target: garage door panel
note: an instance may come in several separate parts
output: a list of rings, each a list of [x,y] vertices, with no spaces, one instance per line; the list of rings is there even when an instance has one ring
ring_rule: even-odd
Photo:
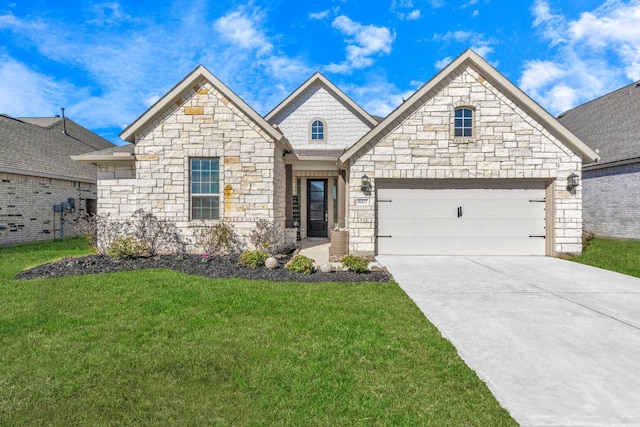
[[[415,254],[438,255],[446,254],[475,255],[502,255],[507,254],[530,255],[545,255],[545,231],[545,193],[544,182],[524,182],[520,183],[508,183],[505,188],[501,188],[502,183],[484,188],[473,188],[468,182],[452,188],[443,187],[440,182],[436,188],[402,188],[379,186],[378,191],[378,253],[383,254]]]

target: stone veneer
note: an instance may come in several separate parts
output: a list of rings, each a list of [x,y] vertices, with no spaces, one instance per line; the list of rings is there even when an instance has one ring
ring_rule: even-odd
[[[375,179],[411,179],[450,180],[479,179],[542,180],[553,185],[554,202],[548,201],[546,206],[555,208],[553,215],[555,238],[554,249],[556,253],[581,253],[582,214],[581,185],[575,195],[566,191],[567,176],[574,172],[581,175],[581,159],[562,144],[541,125],[470,67],[461,67],[458,73],[434,89],[428,100],[405,118],[402,123],[377,143],[370,143],[351,157],[349,177],[349,209],[348,220],[350,253],[359,254],[375,254],[375,226],[376,222]],[[454,108],[466,105],[474,109],[474,139],[453,138],[453,120]],[[363,174],[370,176],[374,190],[369,205],[357,205],[356,200],[364,197],[360,189]]]
[[[220,159],[220,218],[230,222],[242,237],[252,230],[259,219],[273,220],[280,236],[284,236],[285,208],[285,172],[282,148],[265,132],[204,78],[176,102],[136,136],[135,157],[135,179],[115,178],[130,174],[130,166],[101,166],[99,174],[99,213],[110,214],[112,218],[126,218],[140,208],[157,216],[174,221],[186,237],[193,237],[194,228],[206,223],[216,223],[217,221],[190,221],[190,186],[189,181],[190,159],[194,157],[216,157]],[[112,175],[115,179],[105,179]]]
[[[75,212],[65,213],[66,220],[64,233],[66,238],[76,235],[73,225],[74,220],[84,215],[86,211],[86,199],[96,200],[96,184],[49,178],[6,173],[0,173],[0,224],[8,229],[0,232],[0,246],[60,238],[60,213],[53,213],[53,205],[74,197],[76,206]]]
[[[583,171],[583,200],[584,226],[585,230],[600,236],[640,239],[640,163],[621,165]]]

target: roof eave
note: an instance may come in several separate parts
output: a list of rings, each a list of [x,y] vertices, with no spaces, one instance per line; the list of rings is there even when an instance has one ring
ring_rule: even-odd
[[[282,133],[272,126],[245,102],[221,81],[202,65],[199,65],[176,85],[166,94],[137,119],[120,133],[120,137],[124,140],[135,144],[135,133],[146,127],[150,123],[163,111],[170,105],[178,100],[182,94],[194,84],[199,78],[205,78],[231,102],[245,114],[271,137],[277,142],[282,143],[286,149],[291,149],[290,145]]]
[[[271,124],[272,120],[292,103],[311,86],[315,83],[319,82],[333,92],[367,122],[372,127],[374,127],[379,123],[361,107],[347,95],[323,75],[319,72],[316,72],[308,79],[289,95],[265,116],[265,120]]]
[[[583,161],[597,161],[600,157],[591,149],[563,126],[549,113],[472,50],[468,49],[455,59],[393,111],[373,129],[366,134],[339,158],[341,164],[347,162],[354,154],[388,128],[395,125],[396,121],[401,120],[406,112],[436,87],[457,69],[466,62],[470,62],[485,78],[489,78],[492,84],[499,86],[500,90],[507,93],[510,99],[518,100],[521,105],[526,111],[544,124],[546,128],[554,132],[555,136],[568,145],[570,149],[581,157]]]

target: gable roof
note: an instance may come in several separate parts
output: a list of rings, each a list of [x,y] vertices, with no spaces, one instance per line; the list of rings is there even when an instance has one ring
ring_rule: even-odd
[[[131,124],[124,129],[120,136],[124,140],[130,142],[135,143],[135,133],[143,129],[168,107],[179,99],[185,91],[193,87],[200,79],[204,78],[210,83],[244,114],[248,117],[277,142],[284,144],[287,149],[291,149],[284,135],[271,125],[237,95],[202,65],[199,65],[181,81],[137,119]]]
[[[351,109],[371,128],[379,123],[361,107],[319,72],[316,72],[264,117],[271,124],[279,114],[284,111],[309,89],[318,84],[322,86],[326,89],[337,99],[342,103]]]
[[[557,119],[602,157],[598,165],[604,168],[604,164],[635,159],[640,163],[640,130],[637,126],[640,122],[640,81],[638,81],[572,109],[560,115]]]
[[[90,165],[81,164],[71,160],[70,156],[113,147],[113,144],[67,118],[65,122],[67,133],[63,133],[62,118],[58,117],[44,118],[14,118],[7,115],[0,115],[0,172],[86,182],[96,182],[96,168]]]
[[[481,57],[469,48],[419,89],[369,132],[345,152],[339,159],[342,164],[367,144],[371,142],[378,142],[404,121],[407,117],[418,109],[440,89],[442,83],[461,67],[470,66],[521,108],[540,123],[557,138],[585,161],[591,162],[599,160],[598,155],[563,126],[551,115]]]

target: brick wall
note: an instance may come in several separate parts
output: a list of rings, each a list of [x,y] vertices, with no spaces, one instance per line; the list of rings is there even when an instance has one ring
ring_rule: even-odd
[[[73,221],[86,213],[86,199],[96,199],[96,185],[92,184],[48,178],[4,173],[0,173],[0,225],[6,227],[5,231],[0,231],[0,246],[10,245],[43,240],[49,240],[60,237],[60,213],[53,214],[53,205],[65,201],[69,198],[74,198],[76,202],[76,209],[74,213],[66,213],[65,237],[76,235],[72,226]]]
[[[449,81],[443,83],[429,100],[406,118],[403,123],[376,144],[364,147],[351,160],[349,187],[349,208],[350,252],[368,254],[375,252],[375,179],[420,179],[533,179],[554,182],[555,194],[554,228],[555,232],[555,252],[581,253],[582,218],[581,213],[581,186],[575,195],[566,191],[567,176],[574,172],[581,174],[581,160],[539,124],[471,68],[466,68]],[[453,121],[454,107],[469,106],[475,109],[474,139],[461,140],[453,138]],[[370,177],[374,188],[369,205],[358,205],[356,199],[362,199],[361,178],[365,173]]]
[[[583,171],[583,175],[584,229],[601,236],[640,239],[640,163],[636,163],[587,171]]]
[[[190,157],[216,157],[220,159],[220,217],[232,223],[239,233],[246,236],[254,227],[258,220],[264,218],[272,220],[278,228],[284,230],[284,162],[281,150],[277,149],[272,139],[209,83],[204,78],[179,100],[165,111],[151,124],[136,135],[136,154],[135,178],[105,179],[99,180],[99,213],[109,213],[113,218],[128,217],[139,208],[174,221],[186,237],[191,237],[195,228],[203,222],[190,220],[190,192],[189,183]],[[101,166],[100,177],[118,174],[117,168],[112,166]],[[126,173],[125,167],[120,167],[122,175]],[[283,194],[276,196],[276,187]]]

